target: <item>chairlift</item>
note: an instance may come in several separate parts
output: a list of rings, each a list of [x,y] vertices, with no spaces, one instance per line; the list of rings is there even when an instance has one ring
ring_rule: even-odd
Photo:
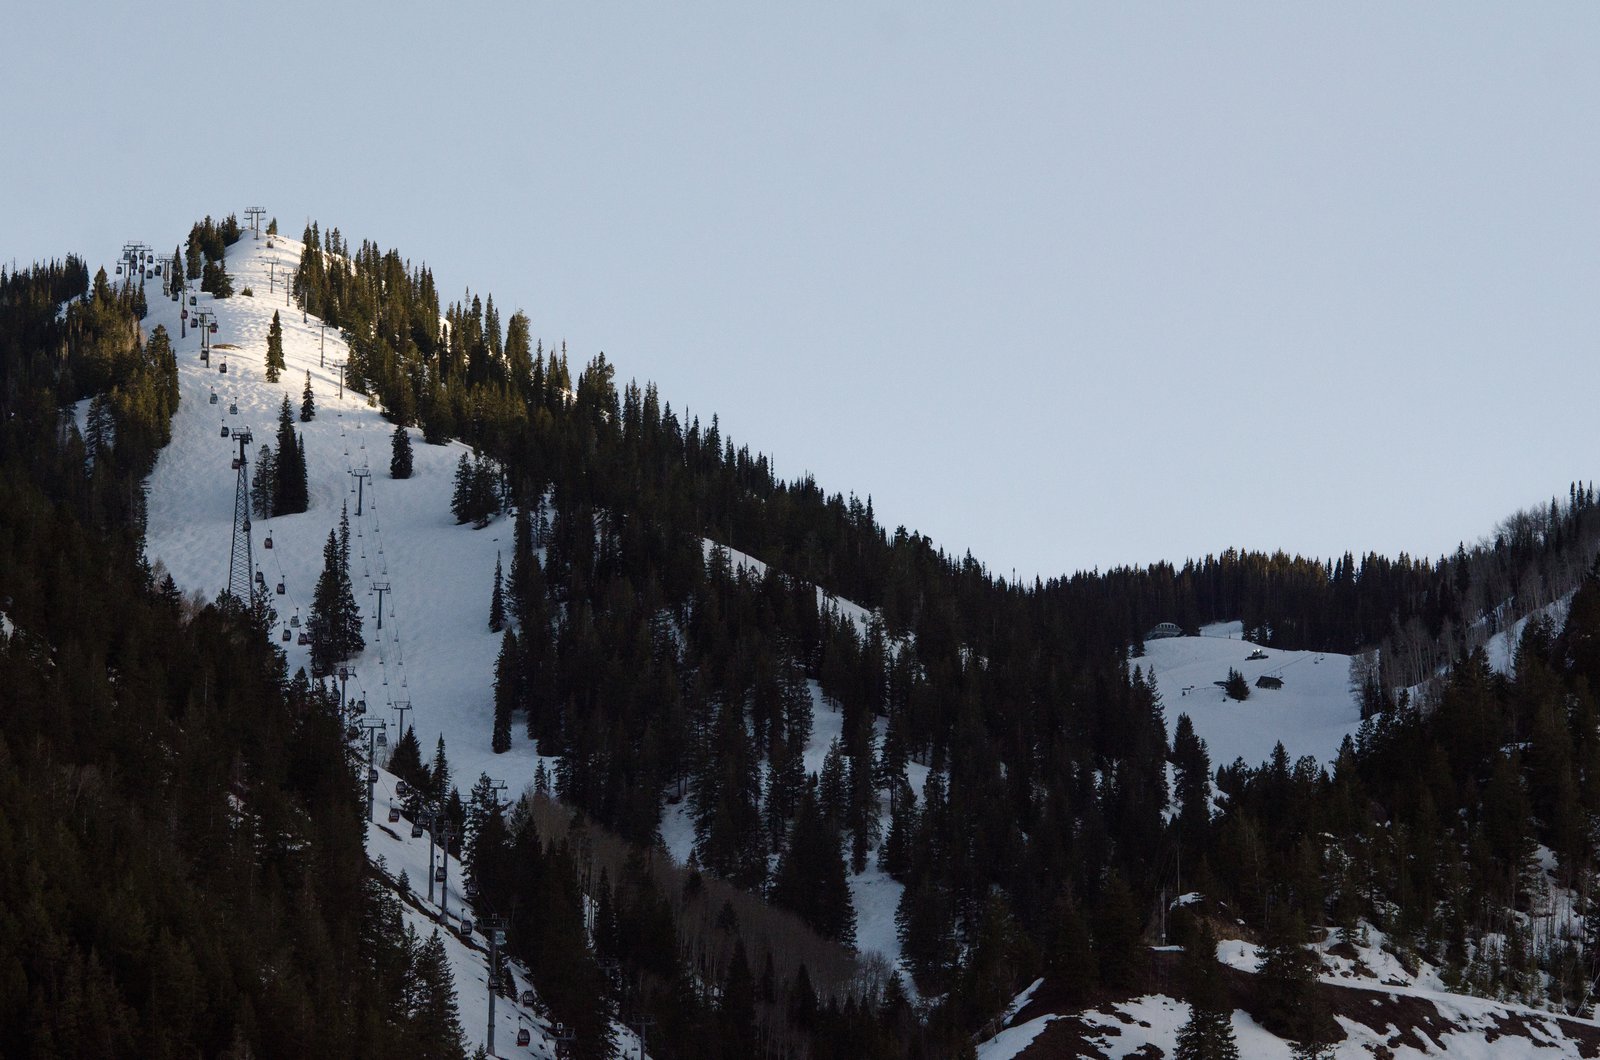
[[[391,806],[388,815],[388,819],[390,824],[398,823],[400,819],[400,812],[399,808],[395,806]]]
[[[286,595],[286,582],[281,581],[276,584],[276,595]]]

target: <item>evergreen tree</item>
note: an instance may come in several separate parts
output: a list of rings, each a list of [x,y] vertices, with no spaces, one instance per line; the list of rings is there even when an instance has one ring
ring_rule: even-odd
[[[413,464],[413,454],[408,432],[404,424],[396,426],[393,436],[390,469],[391,477],[395,479],[406,479],[412,476]]]
[[[252,474],[251,497],[252,509],[257,518],[270,519],[275,512],[275,505],[278,494],[277,465],[276,455],[270,446],[263,444],[260,448],[255,469]]]
[[[324,566],[315,589],[308,623],[313,673],[320,677],[331,673],[340,664],[366,648],[361,629],[361,616],[355,601],[346,563],[342,560],[340,542],[335,531],[330,530],[324,550]]]
[[[515,631],[507,630],[503,635],[501,647],[495,670],[494,687],[494,716],[491,746],[495,753],[504,753],[511,748],[510,723],[512,711],[518,707],[521,695],[520,660]]]
[[[316,409],[310,373],[307,369],[300,410],[300,422],[310,422],[315,418]]]
[[[496,565],[494,573],[489,620],[489,629],[493,632],[499,632],[505,627],[506,616],[503,592],[503,581],[502,568],[499,554],[497,551]]]
[[[437,928],[418,949],[412,974],[416,984],[415,998],[409,1014],[411,1036],[415,1044],[411,1055],[422,1060],[459,1060],[464,1051],[463,1036],[457,1013],[457,997],[449,967],[448,957],[439,933]]]
[[[1201,920],[1185,950],[1183,968],[1186,994],[1191,1007],[1190,1017],[1179,1031],[1175,1060],[1238,1060],[1239,1054],[1231,1022],[1231,1014],[1216,957],[1216,940],[1208,923]]]
[[[275,309],[268,333],[266,359],[266,378],[268,382],[275,383],[279,380],[281,371],[285,368],[283,345],[283,335],[279,313]]]
[[[769,897],[773,904],[792,910],[821,936],[854,948],[855,918],[838,834],[827,825],[819,811],[815,797],[808,790],[802,797],[788,849],[780,861]]]

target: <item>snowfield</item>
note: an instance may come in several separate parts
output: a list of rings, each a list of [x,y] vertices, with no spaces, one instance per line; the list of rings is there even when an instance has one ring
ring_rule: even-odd
[[[310,663],[291,619],[307,617],[327,537],[347,508],[351,526],[351,576],[363,615],[367,650],[352,661],[346,694],[367,701],[367,717],[386,720],[390,745],[400,734],[401,704],[410,704],[403,721],[414,726],[426,761],[442,735],[455,784],[465,792],[483,772],[506,783],[513,798],[531,785],[539,755],[520,727],[513,725],[513,748],[500,756],[490,750],[493,666],[501,638],[487,629],[488,608],[497,553],[509,565],[511,523],[503,517],[479,531],[455,524],[450,508],[456,465],[465,445],[427,446],[413,429],[414,472],[408,481],[389,478],[392,426],[363,395],[341,388],[338,367],[349,352],[341,336],[287,302],[284,283],[299,263],[301,244],[281,236],[254,240],[248,232],[225,255],[236,296],[219,300],[198,291],[189,313],[207,309],[217,316],[210,365],[201,364],[199,333],[181,328],[181,304],[161,298],[159,280],[147,281],[147,334],[160,324],[170,333],[179,365],[181,402],[172,422],[172,441],[161,453],[148,483],[147,557],[170,573],[181,590],[213,600],[227,583],[236,483],[237,430],[248,428],[254,437],[246,453],[253,471],[261,444],[275,445],[279,406],[288,395],[306,451],[310,505],[305,513],[252,523],[254,558],[280,617],[274,640],[287,654],[290,674]],[[412,841],[408,825],[385,824],[395,778],[382,772],[367,849],[396,878],[404,871],[415,901],[406,905],[406,920],[424,937],[435,927],[426,899],[427,837]],[[469,1052],[486,1039],[487,957],[481,933],[473,946],[444,930]],[[502,1001],[497,1008],[496,1054],[553,1058],[554,1048],[534,1014]],[[274,310],[280,314],[286,369],[276,385],[264,378],[267,335]],[[301,424],[297,415],[309,371],[317,410],[313,421]],[[452,863],[450,912],[461,910],[459,867]],[[519,1017],[533,1032],[529,1049],[514,1047]],[[387,582],[380,632],[373,582]],[[638,1052],[632,1036],[616,1027],[618,1045]],[[354,470],[371,470],[359,487]]]
[[[1170,738],[1179,714],[1189,714],[1197,734],[1206,742],[1213,768],[1231,764],[1238,758],[1255,767],[1270,758],[1275,744],[1282,741],[1291,761],[1309,753],[1325,766],[1333,760],[1344,737],[1355,733],[1360,724],[1359,705],[1349,686],[1350,656],[1313,651],[1283,651],[1244,641],[1239,621],[1203,627],[1200,636],[1148,640],[1144,655],[1132,663],[1154,674],[1161,695]],[[1250,686],[1250,698],[1241,702],[1228,699],[1216,683],[1227,679],[1229,668],[1240,670]],[[1280,689],[1257,688],[1256,681],[1262,676],[1281,678]],[[1265,658],[1251,660],[1251,653],[1264,652]]]

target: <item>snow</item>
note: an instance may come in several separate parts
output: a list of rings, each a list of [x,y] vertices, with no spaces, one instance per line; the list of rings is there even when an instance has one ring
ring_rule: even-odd
[[[1514,676],[1514,657],[1527,623],[1536,616],[1542,616],[1551,620],[1557,632],[1564,626],[1573,595],[1569,594],[1517,620],[1508,628],[1494,634],[1485,644],[1485,649],[1491,669],[1506,676]]]
[[[1325,764],[1334,758],[1345,735],[1353,735],[1361,722],[1359,706],[1349,687],[1350,657],[1329,652],[1285,651],[1244,641],[1239,621],[1206,626],[1201,636],[1158,639],[1145,643],[1145,655],[1133,663],[1155,674],[1170,732],[1181,712],[1189,715],[1198,735],[1206,742],[1213,767],[1231,764],[1237,757],[1254,766],[1269,759],[1275,743],[1282,741],[1291,761],[1309,753]],[[1226,680],[1230,668],[1239,670],[1250,686],[1250,697],[1242,702],[1228,699],[1214,682]],[[1262,675],[1282,677],[1282,689],[1256,688],[1256,679]],[[1252,660],[1247,657],[1259,649],[1267,658]]]
[[[319,321],[285,302],[283,280],[298,264],[301,246],[293,239],[252,240],[248,234],[226,252],[235,292],[251,287],[255,294],[219,300],[196,290],[197,310],[212,310],[218,319],[210,368],[199,361],[199,333],[180,336],[179,304],[160,297],[159,281],[149,281],[146,334],[161,324],[171,335],[179,366],[181,402],[172,422],[172,442],[162,451],[149,481],[147,557],[165,566],[181,590],[215,597],[227,581],[236,476],[229,463],[239,450],[232,433],[245,426],[255,435],[247,453],[252,470],[261,444],[274,445],[279,403],[288,394],[307,453],[310,505],[306,513],[253,523],[254,558],[270,589],[283,581],[286,593],[270,597],[280,613],[276,636],[296,610],[304,623],[321,564],[323,544],[347,503],[351,522],[351,573],[363,614],[367,650],[353,661],[347,694],[367,701],[368,715],[389,722],[390,747],[399,735],[397,703],[410,702],[406,723],[414,725],[426,761],[443,735],[455,784],[465,791],[482,772],[506,782],[513,797],[531,785],[539,754],[520,728],[513,726],[513,748],[500,756],[490,750],[493,666],[501,638],[486,627],[496,554],[510,561],[510,522],[503,517],[480,531],[455,524],[449,506],[462,445],[427,446],[413,430],[414,476],[401,482],[387,476],[392,427],[361,393],[340,389],[337,367],[349,353],[341,334],[327,330],[325,360],[319,356]],[[465,1028],[472,1046],[483,1040],[487,1019],[485,955],[446,933]],[[369,827],[368,850],[426,895],[427,838],[413,841],[382,823]],[[553,1056],[541,1033],[531,1051],[514,1049],[517,1012],[504,1002],[496,1013],[498,1055]],[[280,314],[286,369],[277,385],[265,381],[266,338],[274,310]],[[311,376],[317,411],[312,423],[297,421],[307,371]],[[308,649],[279,639],[291,671],[309,666]],[[388,581],[382,634],[376,628],[376,596],[368,592],[372,581]],[[382,772],[376,813],[384,823],[394,778]],[[432,927],[425,914],[408,906],[407,918],[424,934]],[[354,468],[372,470],[359,492],[360,514]],[[459,878],[453,878],[451,910],[460,909]]]
[[[1018,1026],[1005,1029],[992,1038],[977,1047],[977,1060],[1011,1060],[1021,1054],[1045,1029],[1052,1022],[1063,1017],[1056,1015],[1045,1015]]]

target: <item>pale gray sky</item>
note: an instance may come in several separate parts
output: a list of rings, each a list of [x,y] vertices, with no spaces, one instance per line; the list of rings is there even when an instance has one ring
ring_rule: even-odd
[[[1181,4],[231,4],[14,4],[0,33],[0,258],[22,262],[72,251],[106,262],[127,238],[170,249],[196,217],[262,204],[294,235],[309,216],[429,262],[446,292],[470,287],[528,312],[546,342],[565,339],[579,364],[601,349],[620,367],[775,458],[784,476],[811,469],[827,489],[871,494],[881,520],[922,530],[955,554],[969,548],[996,572],[1049,573],[1242,548],[1439,554],[1579,477],[1598,477],[1594,405],[1600,374],[1600,5]]]

